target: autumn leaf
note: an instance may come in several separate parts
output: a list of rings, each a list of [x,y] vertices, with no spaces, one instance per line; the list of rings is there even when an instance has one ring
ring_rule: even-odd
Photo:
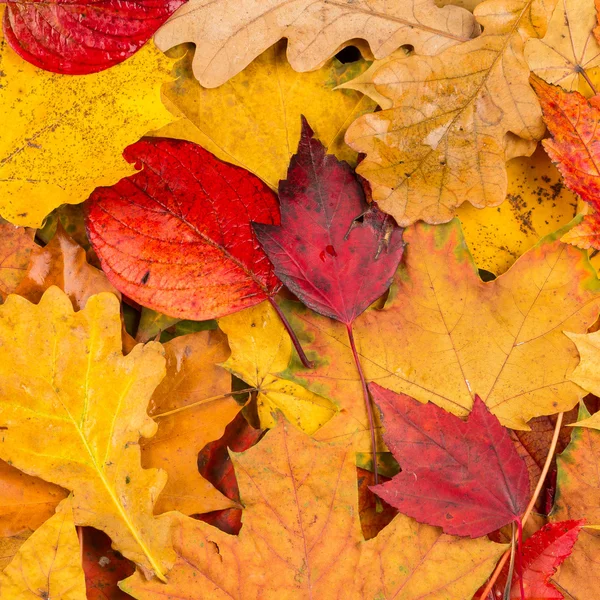
[[[17,553],[19,549],[27,539],[31,536],[32,532],[30,531],[24,531],[19,534],[9,537],[0,537],[0,570],[3,570],[12,560]]]
[[[431,598],[469,598],[486,578],[505,546],[494,544],[486,539],[468,540],[442,534],[439,529],[417,523],[405,515],[399,515],[375,538],[367,542],[362,540],[357,509],[356,473],[353,453],[348,445],[317,443],[280,419],[278,426],[267,433],[260,443],[242,454],[234,454],[233,459],[244,505],[244,524],[238,536],[230,536],[204,523],[183,517],[177,519],[172,538],[179,558],[166,586],[155,580],[148,581],[139,573],[121,583],[121,587],[136,599],[153,600],[170,595],[188,600],[261,597],[266,599],[293,598],[384,598],[401,597],[406,600],[427,596],[434,590]]]
[[[111,292],[120,297],[119,292],[111,285],[103,272],[88,264],[85,251],[68,236],[60,223],[55,236],[44,248],[36,246],[31,254],[28,268],[15,293],[35,303],[39,302],[43,294],[50,286],[55,285],[61,289],[68,295],[76,311],[84,308],[88,299],[93,295],[103,292]]]
[[[195,42],[197,49],[193,66],[194,75],[203,87],[218,87],[247,67],[252,60],[281,39],[286,38],[288,42],[287,57],[293,69],[303,72],[318,69],[343,47],[358,39],[367,41],[368,48],[361,44],[365,54],[370,50],[376,58],[383,58],[402,45],[410,44],[420,53],[433,54],[459,41],[467,40],[478,31],[471,14],[460,8],[450,5],[439,10],[431,0],[404,0],[396,5],[391,5],[383,0],[366,1],[342,0],[334,3],[323,0],[269,0],[237,10],[227,0],[190,0],[156,33],[155,40],[159,48],[166,50],[184,42]]]
[[[13,536],[23,532],[35,530],[54,514],[56,506],[67,496],[67,492],[58,486],[27,474],[0,460],[0,497],[2,501],[0,508],[0,539]]]
[[[556,84],[569,91],[578,91],[586,95],[597,93],[589,70],[600,67],[600,46],[594,37],[592,31],[596,21],[596,11],[593,3],[585,0],[558,0],[548,26],[548,31],[542,39],[529,39],[525,46],[525,57],[532,72],[549,83]]]
[[[7,8],[4,15],[4,34],[14,50],[24,59],[40,68],[57,73],[72,74],[85,74],[98,72],[121,62],[128,58],[146,43],[154,33],[185,0],[160,0],[156,2],[121,2],[117,0],[80,0],[76,3],[69,0],[51,0],[44,2],[37,0],[6,0]]]
[[[557,569],[570,554],[583,524],[582,520],[571,520],[561,522],[549,523],[529,537],[523,545],[522,573],[525,598],[563,600],[565,596],[549,581]],[[517,600],[521,599],[518,577],[515,573],[513,577],[508,598],[512,600]],[[498,579],[496,586],[498,590],[504,590],[508,577],[508,568],[506,567]],[[495,596],[501,598],[501,591]]]
[[[140,440],[142,464],[143,468],[162,468],[168,475],[167,482],[155,505],[155,514],[177,509],[185,514],[193,514],[228,508],[234,505],[198,473],[197,462],[198,453],[207,443],[220,438],[229,423],[242,407],[229,395],[231,390],[231,377],[228,372],[217,364],[229,357],[229,349],[224,335],[218,331],[206,331],[175,338],[164,345],[167,374],[151,397],[148,413],[158,424],[158,431],[152,438]]]
[[[269,303],[263,302],[257,306],[220,319],[219,326],[227,336],[231,350],[231,356],[222,366],[257,391],[257,404],[261,427],[268,428],[275,425],[277,412],[281,411],[291,423],[308,434],[312,434],[330,420],[337,411],[336,406],[328,400],[298,384],[282,378],[279,373],[286,370],[292,359],[293,350],[291,341],[275,311]]]
[[[527,467],[516,451],[508,434],[477,395],[474,400],[473,408],[466,422],[430,403],[424,405],[403,394],[397,394],[372,383],[369,389],[382,414],[385,431],[384,440],[402,469],[389,482],[370,488],[380,497],[403,513],[428,524],[440,527],[447,533],[478,538],[519,519],[529,501],[529,481]]]
[[[600,218],[598,214],[600,193],[600,138],[596,135],[597,125],[600,118],[600,96],[595,96],[589,100],[577,92],[566,92],[557,86],[549,85],[539,78],[532,76],[531,83],[540,100],[544,115],[544,119],[553,138],[543,141],[544,148],[563,176],[565,184],[593,208],[593,213],[584,217],[584,221],[577,227],[567,233],[563,240],[585,249],[591,248],[600,248]]]
[[[185,141],[160,138],[146,138],[125,149],[124,156],[128,162],[142,165],[144,169],[110,187],[97,189],[88,200],[87,226],[90,240],[110,281],[122,292],[143,305],[174,317],[203,320],[219,317],[256,304],[273,295],[280,285],[251,228],[250,221],[279,223],[279,212],[275,195],[263,182],[241,168],[222,162],[198,145]]]
[[[170,78],[171,62],[150,43],[127,61],[102,73],[78,77],[63,76],[46,72],[27,63],[12,51],[0,32],[0,79],[1,83],[0,112],[10,127],[6,127],[0,139],[0,214],[14,224],[39,228],[46,215],[59,205],[83,202],[97,186],[111,184],[135,170],[121,158],[122,150],[146,132],[169,123],[174,118],[160,102],[160,85]]]
[[[71,499],[65,499],[60,503],[55,514],[27,539],[19,549],[11,562],[0,575],[0,600],[34,600],[42,598],[64,600],[82,600],[86,598],[86,590],[84,574],[81,563],[79,542],[74,524]]]
[[[525,429],[530,418],[572,408],[586,392],[568,380],[578,361],[576,347],[562,331],[584,332],[596,321],[600,304],[600,284],[584,252],[558,241],[564,230],[547,237],[526,253],[503,275],[485,284],[481,280],[463,239],[459,223],[454,221],[446,225],[434,227],[418,224],[405,231],[406,257],[398,270],[384,309],[371,309],[357,319],[354,327],[358,351],[367,379],[399,393],[405,393],[422,402],[430,401],[454,414],[464,416],[471,409],[474,395],[478,394],[503,425],[516,429]],[[344,327],[296,307],[290,320],[303,342],[318,367],[313,371],[290,369],[285,375],[340,403],[344,411],[316,434],[318,439],[327,440],[365,429],[366,415],[357,403],[360,388]]]
[[[149,398],[164,375],[164,360],[160,346],[153,344],[137,345],[127,357],[122,357],[119,303],[114,294],[100,294],[89,299],[84,310],[74,313],[69,297],[55,287],[51,287],[36,306],[13,294],[0,309],[0,426],[3,430],[0,446],[0,458],[29,474],[37,476],[73,491],[73,508],[76,524],[93,526],[106,532],[120,552],[140,565],[147,572],[163,578],[174,560],[169,538],[169,518],[155,519],[152,514],[154,502],[165,484],[167,474],[155,470],[143,470],[140,465],[139,438],[154,435],[157,425],[145,414]]]
[[[356,171],[370,181],[374,200],[403,227],[422,219],[429,223],[442,223],[450,220],[459,204],[469,202],[478,208],[498,205],[505,199],[507,187],[506,163],[507,159],[531,154],[544,131],[539,104],[528,83],[529,70],[523,58],[523,44],[527,39],[544,35],[552,6],[540,0],[519,0],[509,3],[496,0],[488,0],[475,7],[474,15],[485,30],[481,36],[449,48],[435,56],[411,56],[390,61],[373,70],[373,82],[378,93],[392,100],[392,108],[361,117],[351,125],[346,134],[346,141],[352,148],[367,155]]]
[[[0,296],[4,301],[9,293],[13,293],[26,273],[29,263],[31,254],[37,247],[33,239],[35,233],[33,230],[15,227],[9,223],[0,223]]]
[[[600,524],[600,481],[598,477],[598,464],[600,460],[600,432],[586,427],[575,427],[572,432],[571,442],[564,452],[557,457],[558,470],[555,503],[549,519],[553,522],[584,519],[587,525]],[[600,532],[583,527],[580,532],[572,552],[552,579],[552,583],[568,598],[593,598],[597,589],[595,584],[600,574],[600,569],[597,558],[600,551]],[[580,403],[579,422],[585,422],[590,416],[585,405]]]
[[[153,135],[188,140],[197,143],[221,159],[244,168],[259,177],[276,191],[280,179],[285,178],[290,159],[296,149],[300,136],[300,116],[304,115],[315,129],[317,136],[327,147],[328,151],[351,164],[356,165],[356,153],[344,143],[344,134],[349,124],[361,115],[375,110],[375,103],[369,98],[352,90],[333,90],[337,85],[351,79],[366,68],[365,60],[344,64],[334,59],[315,72],[300,74],[292,69],[286,59],[284,42],[280,42],[262,53],[245,69],[227,83],[215,89],[203,88],[194,77],[192,71],[193,48],[185,47],[185,54],[175,65],[176,80],[163,84],[162,93],[165,104],[179,119],[157,131]]]

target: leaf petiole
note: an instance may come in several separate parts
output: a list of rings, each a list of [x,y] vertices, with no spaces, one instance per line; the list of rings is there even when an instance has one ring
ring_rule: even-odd
[[[272,296],[268,296],[268,300],[276,311],[290,338],[299,357],[304,367],[310,369],[314,368],[314,363],[308,359],[300,343],[296,334],[292,328],[287,318]]]

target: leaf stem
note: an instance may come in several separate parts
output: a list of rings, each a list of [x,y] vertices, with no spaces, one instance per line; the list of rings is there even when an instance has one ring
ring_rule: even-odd
[[[560,412],[558,415],[551,444],[548,453],[544,466],[539,478],[537,485],[530,501],[521,519],[522,526],[525,525],[539,496],[551,464],[557,444],[564,413]],[[507,550],[498,563],[484,590],[480,596],[480,600],[485,600],[489,594],[508,558],[510,552]]]
[[[197,406],[210,403],[211,402],[240,394],[256,392],[258,388],[247,388],[240,390],[232,391],[227,393],[207,398],[169,411],[158,414],[151,414],[150,416],[154,419],[160,418],[172,415]]]
[[[304,367],[310,369],[314,368],[314,363],[308,359],[295,333],[285,315],[272,296],[268,296],[268,300],[276,311],[290,338],[299,357]]]
[[[594,95],[598,95],[598,92],[595,86],[591,80],[585,69],[579,65],[577,65],[575,70],[582,75],[585,80],[590,88]]]
[[[523,562],[523,525],[520,519],[515,520],[517,524],[518,546],[517,552],[518,562],[518,570],[519,582],[520,594],[521,600],[525,600],[525,596],[523,580],[523,571],[524,567]]]
[[[510,593],[512,585],[512,580],[514,571],[516,548],[516,538],[517,534],[516,529],[515,522],[513,522],[512,525],[511,545],[510,552],[510,559],[507,577],[507,581],[505,587],[503,595],[503,600],[510,600]]]
[[[379,483],[377,459],[377,446],[376,442],[374,421],[371,401],[364,374],[356,347],[352,329],[352,323],[346,324],[348,336],[354,359],[359,375],[361,382],[364,400],[367,411],[369,423],[373,461],[374,477],[374,485],[378,485]]]

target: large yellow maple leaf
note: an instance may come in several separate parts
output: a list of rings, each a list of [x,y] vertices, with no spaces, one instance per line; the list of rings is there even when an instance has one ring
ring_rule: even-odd
[[[349,127],[345,139],[352,148],[367,155],[356,171],[371,182],[374,200],[403,227],[422,219],[433,224],[451,220],[457,206],[469,202],[479,208],[498,205],[505,199],[507,186],[506,161],[510,158],[531,154],[545,130],[538,101],[528,83],[529,71],[523,55],[524,41],[544,34],[554,4],[540,0],[487,0],[476,7],[474,14],[485,30],[482,35],[470,41],[453,46],[434,56],[412,56],[384,62],[379,69],[376,62],[371,69],[373,82],[378,94],[391,100],[391,107],[360,118]]]
[[[48,213],[63,203],[82,203],[96,187],[112,184],[135,171],[122,157],[122,150],[148,132],[172,121],[173,117],[161,102],[160,87],[170,76],[172,62],[150,42],[125,62],[100,73],[80,76],[59,75],[37,68],[19,57],[10,47],[0,31],[0,111],[4,125],[0,141],[0,215],[14,224],[38,228]]]
[[[563,331],[584,332],[596,321],[600,307],[600,284],[585,252],[558,241],[563,230],[545,238],[520,258],[506,273],[487,283],[481,280],[464,240],[459,222],[455,221],[436,227],[418,224],[405,231],[407,250],[384,307],[371,309],[358,318],[354,327],[360,357],[367,379],[395,391],[408,394],[422,402],[430,401],[457,415],[466,415],[471,408],[474,395],[478,394],[504,425],[514,429],[526,429],[530,418],[571,409],[586,392],[569,379],[578,361],[577,349]],[[293,326],[304,339],[312,340],[305,347],[318,362],[315,370],[291,369],[284,374],[336,402],[343,410],[315,435],[324,441],[360,431],[360,449],[366,451],[367,416],[359,403],[360,386],[344,328],[305,309],[296,308],[292,314]]]
[[[104,293],[89,298],[84,310],[74,312],[68,295],[52,286],[36,306],[16,295],[10,295],[0,310],[0,458],[31,475],[35,475],[72,491],[76,524],[92,526],[107,532],[118,551],[161,578],[173,563],[174,555],[169,539],[170,523],[168,515],[158,519],[153,516],[153,506],[166,481],[166,474],[158,469],[141,469],[139,438],[153,436],[158,425],[146,414],[149,398],[166,371],[162,347],[155,343],[137,346],[124,358],[121,349],[121,325],[118,300],[114,294]]]
[[[184,517],[177,518],[172,534],[178,559],[166,586],[155,579],[148,581],[139,572],[120,584],[123,590],[139,600],[156,600],[170,597],[190,600],[255,599],[273,600],[399,598],[409,600],[426,597],[431,600],[470,598],[485,580],[505,547],[483,538],[473,540],[446,535],[438,528],[420,524],[405,515],[398,515],[375,539],[364,542],[360,528],[354,452],[348,444],[317,443],[280,418],[278,425],[266,435],[260,443],[243,453],[232,455],[244,507],[243,525],[239,536],[231,536],[204,523]]]

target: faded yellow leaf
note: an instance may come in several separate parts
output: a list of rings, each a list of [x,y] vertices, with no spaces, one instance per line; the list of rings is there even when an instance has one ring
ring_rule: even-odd
[[[177,510],[188,515],[229,508],[236,505],[199,474],[197,465],[198,453],[208,443],[220,438],[241,407],[232,397],[223,397],[231,392],[231,375],[217,364],[227,359],[230,353],[225,336],[219,331],[202,331],[194,334],[177,337],[164,345],[167,374],[155,391],[150,402],[149,415],[155,419],[159,425],[157,433],[151,439],[141,439],[142,466],[146,468],[155,467],[164,469],[168,475],[167,483],[160,495],[155,506],[155,513]]]
[[[600,47],[593,34],[593,28],[597,25],[595,4],[590,0],[558,0],[546,34],[542,39],[532,39],[527,42],[525,48],[525,56],[530,69],[537,75],[549,83],[556,84],[568,90],[576,90],[588,97],[597,93],[589,85],[600,73],[591,71],[600,67]]]
[[[349,127],[345,139],[352,148],[367,155],[356,171],[371,182],[374,200],[403,227],[422,219],[429,223],[441,223],[451,220],[457,206],[469,202],[479,208],[498,205],[505,199],[507,188],[506,161],[511,158],[530,155],[545,131],[539,103],[528,82],[529,70],[523,57],[523,44],[529,38],[544,35],[553,6],[541,0],[488,0],[476,7],[474,14],[484,29],[482,36],[449,48],[435,56],[412,56],[387,62],[380,68],[372,67],[372,79],[378,94],[392,100],[391,108],[361,117]]]
[[[179,557],[166,585],[145,580],[138,572],[120,584],[123,590],[140,600],[161,600],[167,597],[191,600],[242,600],[258,598],[266,600],[361,600],[400,598],[404,600],[454,600],[471,598],[490,573],[507,545],[491,543],[487,538],[469,539],[442,534],[441,529],[418,523],[405,515],[397,515],[377,537],[365,542],[360,529],[355,456],[348,444],[325,444],[308,438],[280,418],[277,427],[267,433],[260,443],[243,453],[232,455],[244,507],[244,523],[239,536],[228,535],[204,523],[181,516],[174,522],[174,544]]]
[[[568,379],[578,361],[576,347],[562,331],[585,332],[596,320],[600,307],[600,284],[585,252],[560,242],[561,230],[545,238],[521,257],[506,273],[487,283],[481,281],[462,235],[458,220],[435,227],[419,224],[405,230],[406,252],[384,308],[367,310],[354,324],[354,334],[367,379],[397,392],[403,392],[422,402],[430,401],[457,415],[466,415],[472,405],[473,396],[477,393],[504,425],[514,429],[526,429],[530,418],[571,409],[586,392]],[[329,440],[360,432],[357,442],[361,451],[368,451],[368,422],[364,408],[360,407],[360,383],[357,378],[344,327],[297,307],[292,317],[295,330],[306,339],[305,348],[318,363],[315,370],[291,369],[284,375],[337,402],[343,411],[315,434],[318,439]]]
[[[532,156],[512,159],[507,164],[508,185],[506,201],[499,206],[477,209],[469,204],[464,204],[456,210],[462,224],[465,238],[478,268],[486,270],[497,275],[505,272],[517,258],[536,244],[539,239],[568,224],[577,214],[578,197],[565,186],[558,171],[542,148],[538,147]]]
[[[284,43],[279,43],[265,51],[242,72],[217,89],[204,89],[192,75],[193,48],[187,47],[185,55],[175,64],[176,79],[164,85],[162,90],[166,105],[176,115],[182,118],[157,131],[155,135],[184,139],[200,144],[223,160],[243,167],[258,176],[274,189],[286,176],[290,158],[296,151],[300,136],[301,114],[305,116],[328,151],[352,164],[356,163],[356,153],[344,143],[344,134],[349,124],[363,114],[375,110],[375,102],[354,90],[334,90],[336,86],[358,75],[367,65],[364,60],[344,65],[335,59],[313,73],[299,74],[292,69],[286,60]]]
[[[193,66],[194,74],[202,86],[210,88],[221,85],[240,72],[256,57],[281,39],[286,38],[288,42],[287,57],[293,69],[303,72],[318,69],[343,47],[352,43],[360,44],[365,54],[371,51],[376,58],[383,58],[402,45],[410,44],[420,53],[433,54],[452,44],[469,39],[478,30],[473,18],[467,10],[455,6],[437,7],[433,0],[403,0],[392,3],[382,0],[269,0],[242,4],[237,0],[189,0],[156,33],[155,42],[163,51],[185,42],[195,42],[197,50]]]
[[[67,498],[60,503],[55,514],[38,529],[21,545],[13,559],[0,575],[0,600],[86,600],[86,586],[84,573],[81,561],[81,553],[79,541],[74,523],[71,498]]]
[[[223,363],[223,367],[248,384],[258,390],[257,403],[261,427],[266,428],[275,426],[275,415],[279,410],[297,427],[308,434],[312,434],[325,424],[337,411],[336,407],[328,400],[306,389],[302,386],[280,377],[279,373],[287,368],[292,358],[293,348],[290,338],[273,307],[267,301],[258,305],[218,320],[219,326],[227,335],[232,356]]]
[[[170,75],[172,61],[166,57],[150,42],[125,62],[99,73],[80,76],[59,75],[35,67],[18,56],[10,47],[0,31],[0,111],[6,124],[0,137],[0,214],[12,223],[37,228],[54,208],[64,203],[72,204],[83,202],[96,187],[113,183],[135,171],[122,157],[123,149],[151,130],[160,127],[174,119],[162,103],[160,97],[160,86]]]
[[[166,474],[155,469],[143,470],[140,465],[139,438],[153,436],[158,425],[145,414],[149,399],[165,372],[165,361],[160,344],[137,345],[125,358],[122,354],[119,302],[115,294],[105,293],[90,297],[84,310],[74,312],[68,296],[55,287],[51,287],[36,306],[16,295],[11,295],[0,309],[0,426],[3,430],[0,440],[0,457],[26,473],[40,477],[72,491],[75,520],[78,525],[89,525],[106,532],[120,552],[160,578],[171,567],[174,556],[169,540],[169,518],[153,518],[153,506],[166,481]]]

